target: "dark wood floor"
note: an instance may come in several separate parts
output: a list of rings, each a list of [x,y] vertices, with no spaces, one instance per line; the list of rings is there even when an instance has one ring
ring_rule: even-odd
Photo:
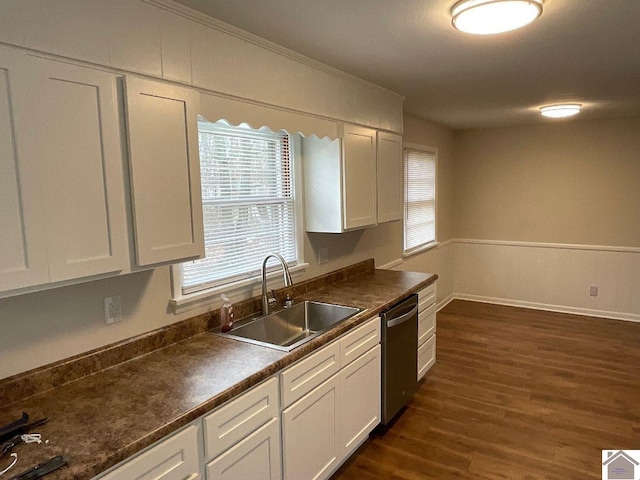
[[[437,315],[437,362],[427,375],[417,394],[392,427],[385,432],[375,432],[363,446],[334,476],[334,480],[367,479],[536,479],[542,480],[601,479],[601,449],[640,449],[640,324],[454,300]]]

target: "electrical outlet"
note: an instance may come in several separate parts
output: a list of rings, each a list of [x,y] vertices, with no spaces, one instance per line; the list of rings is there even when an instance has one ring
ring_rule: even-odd
[[[318,264],[321,264],[328,263],[329,259],[329,256],[328,247],[323,247],[318,250]]]
[[[116,295],[112,297],[108,297],[104,299],[104,306],[105,320],[106,324],[111,324],[121,322],[122,318],[121,299],[119,295]]]
[[[590,296],[594,297],[598,296],[598,286],[592,286],[594,285],[590,286]]]

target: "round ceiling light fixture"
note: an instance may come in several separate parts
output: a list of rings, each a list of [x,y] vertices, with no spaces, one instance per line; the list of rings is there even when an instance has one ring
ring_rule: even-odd
[[[540,112],[543,116],[551,118],[563,118],[572,116],[580,113],[582,105],[578,104],[557,104],[555,105],[549,105],[540,107]]]
[[[453,6],[451,13],[453,27],[466,33],[479,34],[496,34],[516,29],[524,26],[538,18],[542,14],[543,6],[543,0],[461,0]]]

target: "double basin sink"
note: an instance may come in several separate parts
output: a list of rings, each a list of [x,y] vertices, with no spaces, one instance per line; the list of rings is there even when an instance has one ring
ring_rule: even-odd
[[[309,341],[328,330],[337,324],[363,311],[358,308],[311,301],[305,301],[279,311],[253,319],[239,321],[230,332],[222,333],[216,329],[215,333],[222,336],[283,351],[290,351]]]

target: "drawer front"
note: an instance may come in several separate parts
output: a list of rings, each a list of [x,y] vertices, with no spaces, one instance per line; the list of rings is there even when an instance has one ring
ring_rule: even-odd
[[[205,444],[205,455],[207,461],[212,459],[235,444],[272,419],[279,417],[278,393],[278,385],[277,378],[271,378],[253,389],[232,400],[203,419]]]
[[[280,440],[280,423],[276,418],[266,424],[208,464],[206,466],[206,480],[237,480],[241,479],[262,480],[280,480],[282,476]]]
[[[419,312],[424,310],[430,305],[436,302],[437,282],[435,282],[422,290],[418,293],[419,299]]]
[[[283,408],[285,408],[309,392],[336,373],[340,370],[340,341],[336,341],[300,361],[283,372],[280,375]]]
[[[365,323],[346,335],[340,340],[341,358],[341,368],[343,368],[366,352],[380,343],[380,317],[377,317]]]
[[[195,425],[191,425],[130,460],[99,479],[102,480],[195,480],[200,478],[200,473],[198,445],[198,429]]]
[[[436,305],[432,304],[423,311],[419,313],[418,320],[418,346],[420,346],[430,337],[436,332]]]
[[[432,335],[423,345],[418,348],[418,374],[417,376],[418,380],[422,379],[428,370],[435,364],[436,360],[436,335]]]

